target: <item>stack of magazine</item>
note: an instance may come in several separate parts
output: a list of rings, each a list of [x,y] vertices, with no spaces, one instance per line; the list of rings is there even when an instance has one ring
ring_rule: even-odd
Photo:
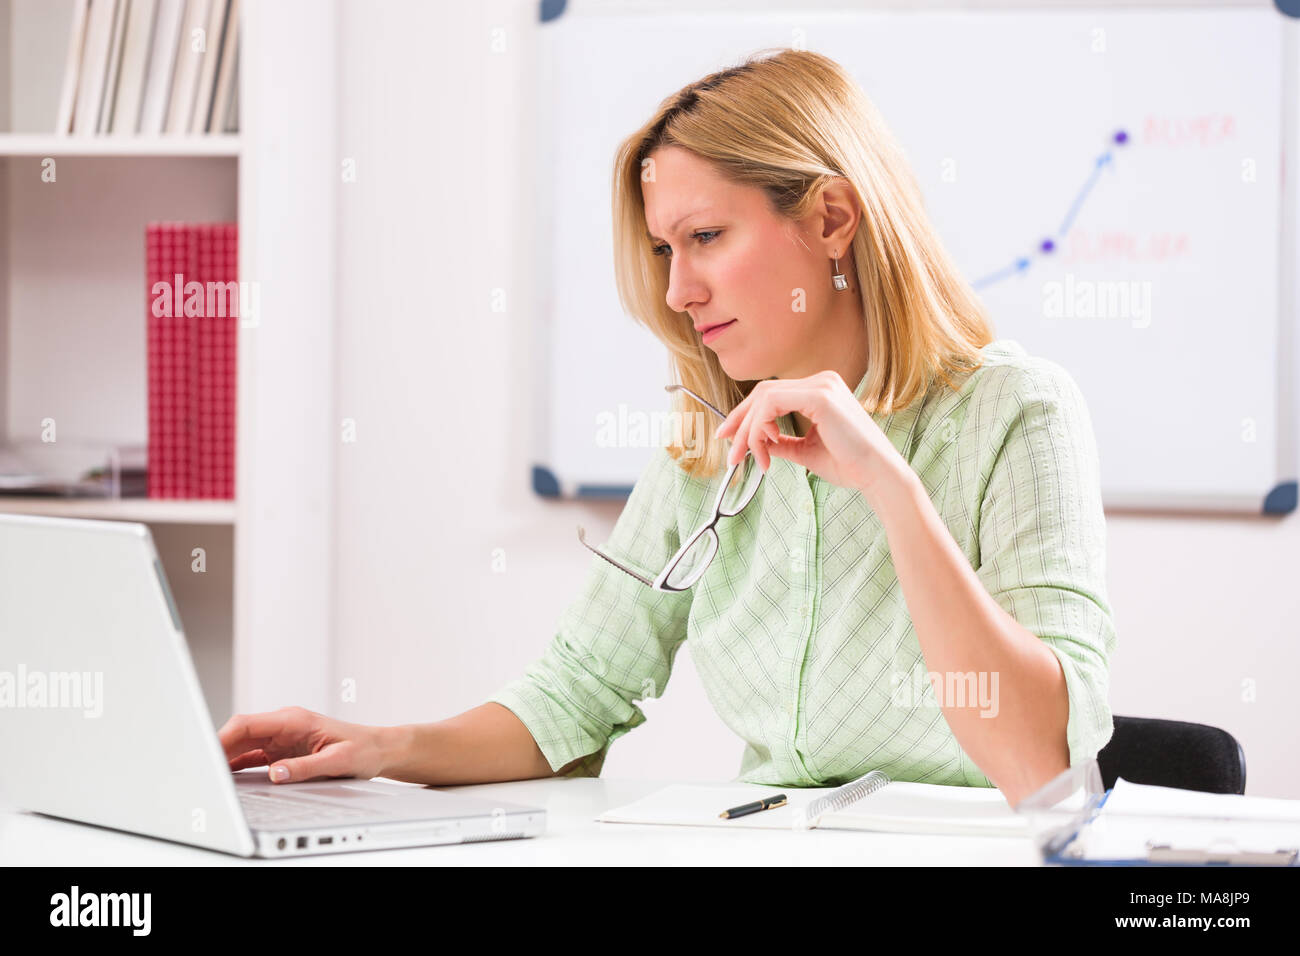
[[[76,497],[144,497],[146,493],[147,446],[60,441],[46,442],[33,440],[0,444],[0,495],[13,495]]]

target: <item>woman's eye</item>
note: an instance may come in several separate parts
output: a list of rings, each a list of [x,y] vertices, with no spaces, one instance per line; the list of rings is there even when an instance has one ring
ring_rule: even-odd
[[[720,230],[703,230],[693,234],[692,238],[700,239],[702,245],[711,243],[720,234]],[[657,256],[671,256],[671,248],[666,244],[661,244],[652,248],[652,253]],[[706,241],[705,236],[710,237]]]

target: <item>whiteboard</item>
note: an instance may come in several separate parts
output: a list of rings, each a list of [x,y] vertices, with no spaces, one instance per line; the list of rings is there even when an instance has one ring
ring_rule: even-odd
[[[851,71],[897,136],[922,189],[927,209],[947,249],[987,305],[996,338],[1012,340],[1068,369],[1087,399],[1098,443],[1104,503],[1111,508],[1289,512],[1295,508],[1296,233],[1300,215],[1294,172],[1284,184],[1283,151],[1299,156],[1297,22],[1270,8],[860,11],[645,14],[583,4],[546,3],[540,28],[538,218],[541,286],[537,329],[542,361],[533,488],[543,496],[625,497],[657,443],[672,407],[667,350],[619,307],[612,270],[611,171],[617,143],[647,120],[664,96],[763,47],[799,46],[826,54]]]

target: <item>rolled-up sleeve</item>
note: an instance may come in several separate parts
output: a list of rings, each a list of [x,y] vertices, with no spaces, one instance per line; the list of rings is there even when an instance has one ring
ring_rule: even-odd
[[[1072,767],[1097,754],[1113,735],[1113,721],[1109,701],[1109,665],[1116,643],[1116,630],[1106,588],[1106,531],[1100,488],[1099,459],[1091,421],[1082,393],[1070,375],[1057,364],[1042,359],[1029,368],[1009,368],[989,380],[1001,442],[993,456],[980,508],[979,529],[980,565],[976,572],[992,597],[1020,624],[1040,638],[1056,654],[1064,674],[1069,700],[1067,740]]]
[[[510,709],[527,727],[554,772],[585,756],[566,776],[599,776],[611,742],[646,721],[635,701],[662,695],[677,651],[686,635],[692,591],[669,593],[654,590],[585,550],[592,560],[582,591],[563,613],[555,633],[543,655],[526,668],[523,676],[510,682],[488,698]],[[684,473],[663,447],[657,447],[637,480],[608,542],[592,544],[652,580],[678,550],[677,504]],[[574,534],[572,547],[582,549]]]

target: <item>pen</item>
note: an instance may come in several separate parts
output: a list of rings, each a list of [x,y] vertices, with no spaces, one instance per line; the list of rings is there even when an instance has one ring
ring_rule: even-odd
[[[787,801],[786,794],[779,794],[772,797],[767,797],[757,801],[726,810],[720,814],[720,818],[734,818],[767,809],[785,805]]]

